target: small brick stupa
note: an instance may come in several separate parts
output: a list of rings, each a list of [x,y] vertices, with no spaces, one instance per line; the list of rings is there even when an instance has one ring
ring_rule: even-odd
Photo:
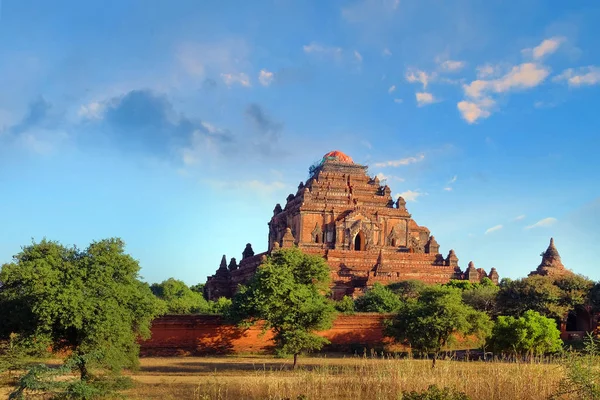
[[[570,270],[566,269],[562,263],[560,255],[558,251],[555,246],[553,238],[550,238],[550,243],[546,251],[541,254],[542,258],[541,264],[538,266],[536,270],[532,271],[529,276],[535,275],[548,276],[560,276],[564,275],[573,274]]]
[[[333,151],[324,155],[321,161],[310,168],[310,178],[305,182],[300,182],[296,193],[289,194],[284,207],[276,204],[269,226],[268,251],[255,255],[249,243],[244,251],[242,259],[236,269],[223,268],[224,259],[216,274],[208,278],[205,288],[208,299],[233,296],[239,284],[246,283],[253,275],[264,256],[277,249],[298,246],[303,252],[323,256],[331,268],[331,286],[333,298],[338,299],[346,295],[357,296],[377,282],[388,284],[399,281],[415,279],[428,283],[445,283],[452,279],[465,279],[476,282],[487,276],[494,282],[498,283],[498,274],[494,268],[488,275],[483,269],[472,266],[465,274],[459,267],[458,258],[452,249],[445,258],[440,252],[440,246],[427,227],[416,224],[406,207],[406,201],[400,196],[394,200],[391,195],[391,189],[377,178],[368,176],[366,166],[355,163],[349,156],[339,151]]]

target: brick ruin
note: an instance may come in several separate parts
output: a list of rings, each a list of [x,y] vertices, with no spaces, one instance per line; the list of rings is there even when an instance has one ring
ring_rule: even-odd
[[[338,151],[333,151],[326,154],[320,163],[311,167],[309,180],[300,183],[296,193],[288,195],[284,208],[279,203],[275,206],[269,226],[268,247],[266,252],[255,254],[250,243],[245,246],[239,265],[234,257],[228,263],[224,255],[215,274],[208,278],[205,288],[207,298],[232,297],[239,284],[247,283],[264,257],[276,249],[297,246],[305,252],[324,257],[331,269],[331,281],[332,297],[337,300],[346,295],[357,296],[377,282],[385,284],[414,279],[432,284],[445,283],[452,279],[468,280],[476,283],[486,276],[498,284],[498,274],[494,267],[489,273],[470,262],[466,271],[460,269],[455,251],[451,249],[445,257],[439,252],[440,246],[428,228],[418,225],[407,210],[405,201],[401,196],[394,200],[391,195],[391,189],[376,177],[369,177],[366,166],[354,163],[350,157]]]

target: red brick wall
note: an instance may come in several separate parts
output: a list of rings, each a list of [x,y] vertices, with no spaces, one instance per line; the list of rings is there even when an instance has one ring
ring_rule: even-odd
[[[272,334],[268,332],[261,336],[262,328],[256,325],[245,331],[224,323],[220,316],[202,315],[170,315],[159,318],[153,322],[151,339],[141,343],[141,354],[146,355],[191,355],[245,353],[258,353],[270,351],[272,344]],[[339,315],[331,329],[318,333],[331,341],[331,349],[350,351],[355,350],[360,350],[364,347],[371,348],[381,348],[386,341],[383,337],[383,320],[388,316],[381,314],[362,313],[354,315]]]

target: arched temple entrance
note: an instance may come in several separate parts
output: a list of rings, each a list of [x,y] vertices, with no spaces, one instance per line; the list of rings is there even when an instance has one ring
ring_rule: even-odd
[[[356,251],[363,251],[365,248],[365,240],[363,231],[359,231],[356,235],[354,239],[354,244],[353,249]]]
[[[575,310],[569,312],[566,323],[565,331],[583,331],[588,332],[592,330],[591,317],[588,311],[585,308],[579,307]]]

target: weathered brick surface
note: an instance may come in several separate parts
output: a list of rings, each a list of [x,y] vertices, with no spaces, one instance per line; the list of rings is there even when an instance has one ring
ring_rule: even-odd
[[[262,333],[262,325],[256,325],[246,331],[225,323],[220,316],[202,315],[170,315],[159,318],[153,322],[151,339],[141,342],[141,354],[146,355],[192,355],[215,354],[264,353],[272,350],[271,332]],[[318,333],[332,342],[330,349],[350,351],[357,348],[380,348],[387,343],[383,336],[383,320],[389,316],[382,314],[374,314],[367,313],[352,315],[341,315],[335,320],[332,329]]]

